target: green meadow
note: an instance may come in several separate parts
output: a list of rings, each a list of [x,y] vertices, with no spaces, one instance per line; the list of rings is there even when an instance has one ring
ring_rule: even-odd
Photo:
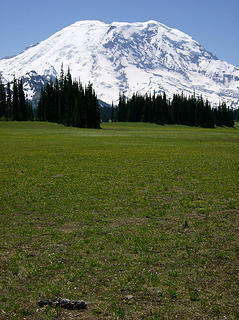
[[[239,127],[207,129],[178,126],[161,126],[139,123],[105,123],[100,130],[71,128],[56,124],[39,122],[0,122],[0,319],[38,320],[51,319],[145,319],[149,320],[168,319],[239,319]],[[36,303],[42,299],[53,299],[58,297],[86,301],[89,307],[82,311],[68,310],[47,306],[41,309]]]

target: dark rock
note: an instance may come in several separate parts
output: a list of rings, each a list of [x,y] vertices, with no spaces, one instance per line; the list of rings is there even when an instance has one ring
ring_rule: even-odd
[[[77,301],[67,299],[59,298],[51,300],[42,300],[38,301],[38,306],[43,307],[47,305],[54,307],[61,307],[65,309],[74,310],[86,309],[87,308],[87,304],[85,301],[81,300],[75,300]]]
[[[187,220],[185,220],[183,227],[184,229],[189,228],[189,224]]]
[[[52,304],[52,300],[40,300],[39,302],[38,300],[38,304],[37,302],[38,306],[43,307],[47,305],[48,305],[52,306],[53,302]]]

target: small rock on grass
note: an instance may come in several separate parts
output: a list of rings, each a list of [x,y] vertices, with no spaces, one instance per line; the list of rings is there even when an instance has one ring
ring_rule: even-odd
[[[164,295],[163,294],[163,291],[159,289],[155,292],[160,296]]]
[[[59,298],[55,299],[49,300],[42,300],[38,301],[38,306],[43,307],[47,305],[54,307],[61,307],[65,309],[74,310],[85,309],[87,308],[87,304],[85,301],[81,300],[75,300],[77,301],[67,299]]]
[[[135,297],[131,295],[127,295],[126,294],[125,299],[130,300],[134,298]]]

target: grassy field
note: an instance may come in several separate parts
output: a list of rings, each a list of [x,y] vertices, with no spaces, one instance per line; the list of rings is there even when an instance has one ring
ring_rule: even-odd
[[[27,319],[31,320],[56,319],[191,319],[239,319],[239,127],[233,128],[202,129],[179,126],[159,126],[151,124],[133,124],[125,123],[103,124],[103,130],[68,128],[57,124],[0,122],[0,319]],[[89,303],[86,311],[70,311],[59,308],[46,307],[41,309],[37,305],[37,300],[57,298],[81,299]]]

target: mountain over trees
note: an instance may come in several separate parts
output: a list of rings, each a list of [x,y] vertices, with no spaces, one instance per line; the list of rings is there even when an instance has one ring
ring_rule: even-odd
[[[142,95],[149,93],[163,94],[163,91],[172,101],[174,93],[180,95],[182,91],[189,97],[195,92],[197,98],[203,96],[213,107],[224,101],[229,107],[239,107],[239,68],[220,60],[216,56],[209,52],[190,36],[180,31],[166,26],[156,21],[152,21],[132,23],[115,22],[108,24],[98,21],[79,21],[61,30],[44,41],[14,57],[0,60],[0,69],[5,83],[12,80],[14,73],[17,78],[22,78],[24,89],[28,99],[38,99],[41,85],[51,79],[60,78],[61,63],[71,68],[73,79],[80,75],[83,85],[87,85],[88,81],[93,83],[99,99],[109,104],[113,101],[117,103],[119,92],[123,92],[126,97],[131,97],[135,91]]]

